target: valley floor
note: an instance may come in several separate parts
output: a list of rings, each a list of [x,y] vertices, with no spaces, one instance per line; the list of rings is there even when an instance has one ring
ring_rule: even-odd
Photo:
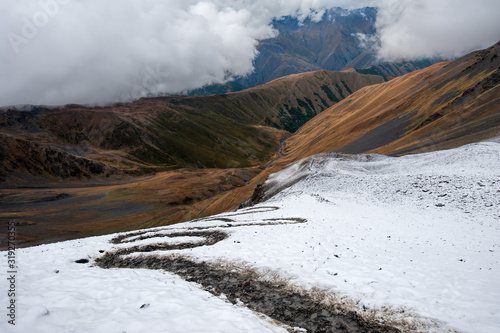
[[[210,204],[210,199],[242,186],[260,172],[260,167],[241,169],[182,169],[160,173],[140,178],[127,178],[120,181],[68,182],[53,182],[37,179],[22,183],[31,187],[13,186],[9,188],[4,182],[0,191],[0,250],[7,250],[7,232],[9,223],[14,222],[16,226],[17,247],[26,247],[60,241],[172,224],[202,216],[206,201]]]
[[[484,142],[451,150],[393,158],[380,155],[318,155],[299,162],[270,177],[268,181],[269,187],[282,189],[277,195],[257,206],[181,224],[129,233],[88,238],[16,250],[16,326],[9,325],[5,315],[0,324],[1,332],[243,332],[334,331],[387,332],[398,329],[402,332],[498,332],[500,328],[500,192],[500,142]],[[7,280],[3,277],[0,287],[0,302],[5,313],[9,301]],[[298,310],[288,306],[288,297],[296,297],[295,303],[311,305]],[[2,272],[8,272],[6,251],[1,256]],[[270,303],[264,300],[281,298],[283,302]]]

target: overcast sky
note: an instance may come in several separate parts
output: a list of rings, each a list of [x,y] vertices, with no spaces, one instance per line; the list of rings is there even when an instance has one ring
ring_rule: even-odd
[[[324,8],[339,7],[353,9],[369,5],[378,7],[377,30],[381,45],[379,52],[381,58],[390,59],[440,56],[457,57],[472,50],[490,46],[500,39],[500,1],[495,0],[237,0],[18,0],[0,2],[0,105],[33,104],[104,103],[137,98],[149,93],[177,93],[251,72],[258,40],[275,36],[270,24],[273,17],[290,16],[320,18]]]

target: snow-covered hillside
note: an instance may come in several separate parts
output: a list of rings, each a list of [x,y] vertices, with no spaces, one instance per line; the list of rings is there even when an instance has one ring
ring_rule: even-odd
[[[339,314],[354,310],[367,320],[396,325],[404,332],[500,332],[500,141],[474,144],[451,150],[394,158],[378,155],[319,155],[301,161],[270,177],[265,187],[269,193],[278,193],[259,205],[201,220],[127,234],[89,238],[17,250],[18,272],[16,283],[16,326],[8,325],[5,314],[0,324],[0,332],[284,332],[298,326],[286,321],[286,314],[277,318],[291,326],[281,325],[271,318],[248,309],[244,298],[224,294],[245,289],[245,295],[265,290],[257,281],[279,284],[279,290],[295,290],[323,304],[334,301],[340,303]],[[218,272],[227,272],[228,280],[217,281],[195,275],[213,269]],[[1,304],[6,314],[8,282],[4,277],[1,283]],[[234,281],[232,275],[247,270],[248,281]],[[2,271],[7,272],[7,252],[2,252]],[[294,310],[271,305],[277,309],[267,314]],[[89,259],[88,263],[75,263],[80,259]],[[313,320],[318,314],[307,313]],[[201,266],[186,267],[193,262]],[[164,267],[180,275],[164,271]],[[234,284],[224,289],[224,284]]]

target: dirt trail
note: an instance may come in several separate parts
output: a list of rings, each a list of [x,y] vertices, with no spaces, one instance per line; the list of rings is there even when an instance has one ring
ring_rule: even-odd
[[[285,142],[287,140],[283,140],[280,142],[280,146],[277,152],[278,156],[278,158],[274,159],[266,165],[266,168],[271,167],[275,161],[279,159],[288,155],[289,154],[283,154],[282,152],[284,148]]]

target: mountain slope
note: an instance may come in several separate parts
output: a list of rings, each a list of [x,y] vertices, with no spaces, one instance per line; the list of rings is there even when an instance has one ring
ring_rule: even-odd
[[[309,120],[326,109],[328,105],[334,105],[349,95],[365,86],[377,84],[385,81],[384,77],[373,75],[361,75],[351,70],[336,72],[322,70],[318,71],[291,75],[275,80],[263,85],[234,94],[210,96],[205,99],[194,99],[185,101],[196,107],[202,107],[206,103],[218,103],[224,108],[244,110],[246,114],[254,114],[259,115],[261,119],[255,118],[262,125],[268,125],[276,128],[294,132]]]
[[[277,37],[261,41],[258,47],[259,54],[254,63],[255,70],[253,74],[236,81],[244,86],[255,86],[283,76],[303,72],[322,69],[333,70],[345,69],[345,65],[362,53],[364,49],[360,44],[356,34],[373,35],[375,31],[376,8],[367,8],[349,11],[338,8],[327,11],[318,23],[307,19],[302,23],[297,19],[288,17],[275,21],[273,26],[279,33]]]
[[[265,85],[237,93],[204,97],[174,96],[142,99],[132,103],[114,105],[106,107],[88,107],[73,105],[54,109],[34,107],[27,111],[12,109],[0,112],[0,134],[4,144],[0,149],[1,164],[0,175],[15,172],[66,178],[84,179],[96,175],[107,177],[116,174],[136,175],[175,168],[188,167],[245,167],[265,163],[277,148],[279,141],[285,134],[284,130],[293,132],[314,116],[364,86],[384,82],[382,77],[351,72],[336,72],[320,71],[283,78]]]
[[[33,106],[18,110],[13,109],[0,112],[0,188],[0,225],[6,226],[13,220],[18,227],[18,244],[26,245],[176,223],[215,213],[213,203],[229,191],[248,191],[245,185],[263,170],[284,139],[293,132],[309,119],[364,86],[385,81],[382,77],[351,72],[336,72],[320,71],[286,77],[240,93],[203,97],[174,96],[144,99],[131,103],[100,107],[88,107],[73,105],[55,109]],[[216,205],[215,212],[220,212],[227,207]],[[236,196],[225,203],[240,198]]]
[[[379,85],[364,88],[321,114],[306,124],[292,137],[286,141],[287,161],[299,159],[314,154],[333,150],[348,153],[356,153],[371,152],[396,155],[449,148],[494,137],[500,135],[500,43],[486,50],[475,52],[455,61],[440,63]]]
[[[365,68],[362,68],[353,64],[349,66],[357,69],[356,71],[363,74],[367,74],[378,75],[388,77],[396,77],[405,75],[414,71],[428,67],[436,63],[444,61],[436,58],[437,59],[430,59],[418,60],[395,62],[384,62],[375,64]]]
[[[454,61],[438,63],[428,68],[411,73],[382,84],[367,87],[358,91],[311,120],[284,142],[283,148],[265,170],[251,181],[249,186],[232,191],[210,204],[205,210],[215,213],[236,208],[239,204],[250,200],[250,204],[259,201],[260,191],[258,184],[265,181],[269,175],[282,169],[291,163],[312,155],[333,151],[349,153],[358,153],[371,152],[394,155],[399,155],[457,147],[461,145],[500,136],[500,87],[499,83],[500,45],[496,44],[486,50],[475,52]]]
[[[136,175],[174,168],[190,166],[207,167],[215,167],[246,166],[267,160],[269,154],[274,148],[277,139],[271,129],[258,128],[247,122],[234,122],[229,118],[208,110],[204,114],[188,108],[178,109],[171,103],[160,99],[152,100],[145,100],[128,105],[122,105],[105,108],[92,108],[73,106],[58,109],[27,113],[16,111],[8,111],[0,115],[1,122],[5,124],[2,129],[2,141],[6,143],[0,150],[4,175],[13,172],[26,172],[32,175],[49,176],[61,178],[84,179],[94,176],[107,177],[116,174]],[[28,129],[22,128],[25,124],[33,127]]]

